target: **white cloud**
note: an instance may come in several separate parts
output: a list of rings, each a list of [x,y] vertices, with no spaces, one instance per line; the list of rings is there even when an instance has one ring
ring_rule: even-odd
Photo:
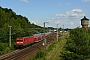
[[[30,2],[27,0],[20,0],[24,2]]]
[[[89,2],[90,0],[81,0],[84,2]]]
[[[68,24],[72,25],[75,23],[71,22]]]
[[[54,18],[50,18],[53,20],[54,20]]]
[[[60,6],[63,4],[59,3]]]
[[[80,13],[83,12],[81,9],[73,9],[72,12]]]
[[[61,22],[59,20],[55,22],[55,24],[59,24]]]
[[[74,9],[69,12],[64,13],[66,14],[56,14],[57,17],[79,17],[84,15],[83,11],[80,9]]]
[[[56,23],[57,25],[58,23],[58,27],[62,27],[63,24],[65,27],[66,28],[76,28],[77,26],[81,26],[80,22],[81,20],[85,15],[86,14],[82,11],[84,10],[78,9],[73,9],[70,11],[68,11],[62,14],[56,14],[56,15],[51,17],[51,18],[43,20],[32,20],[31,22],[41,26],[43,27],[43,23],[45,22],[49,22],[49,24],[46,24],[46,27],[57,27]]]
[[[73,9],[70,11],[66,11],[65,13],[61,14],[56,14],[56,17],[58,17],[58,19],[60,22],[59,21],[59,26],[62,26],[64,24],[66,28],[74,28],[81,25],[79,22],[81,21],[81,17],[82,19],[84,15],[85,17],[85,12],[84,14],[83,10],[79,9]],[[58,22],[57,20],[55,23]]]
[[[32,20],[31,23],[38,24],[40,23],[39,20]]]
[[[66,3],[66,5],[71,5],[68,3]]]

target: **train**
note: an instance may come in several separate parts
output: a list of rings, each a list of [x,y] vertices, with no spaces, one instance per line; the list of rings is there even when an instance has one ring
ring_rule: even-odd
[[[16,38],[16,48],[21,48],[29,46],[34,43],[40,42],[40,41],[44,40],[44,33],[41,33],[37,34],[33,34],[30,36],[24,37],[20,37]],[[51,32],[47,32],[46,34],[45,32],[45,37],[47,38],[51,36],[53,34]]]

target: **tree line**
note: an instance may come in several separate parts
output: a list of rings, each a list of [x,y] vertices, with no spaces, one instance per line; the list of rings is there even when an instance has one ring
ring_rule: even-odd
[[[61,52],[62,55],[61,56],[63,60],[85,60],[89,58],[90,58],[90,27],[88,31],[86,31],[82,28],[76,28],[71,30],[69,35],[70,35],[67,39],[66,37],[67,41],[65,47],[64,45],[65,51]]]
[[[31,23],[28,19],[27,17],[21,15],[17,15],[12,9],[4,8],[3,9],[0,5],[0,54],[2,54],[2,50],[3,52],[5,48],[3,47],[8,47],[6,50],[8,51],[9,49],[8,45],[9,41],[9,27],[7,26],[12,26],[11,29],[11,35],[12,39],[11,37],[12,41],[12,45],[15,45],[15,39],[18,37],[26,36],[30,36],[31,34],[38,33],[36,31],[31,29],[32,28],[43,28],[43,27],[36,25],[33,23],[31,25]],[[40,29],[37,30],[40,32]]]
[[[4,8],[0,7],[0,41],[3,42],[8,42],[8,41],[9,27],[7,26],[12,26],[12,36],[15,40],[16,37],[25,36],[27,36],[33,33],[32,30],[29,29],[33,28],[41,28],[43,27],[33,24],[35,23],[31,24],[29,20],[27,20],[29,19],[24,16],[18,15],[13,11],[11,10],[13,9]]]

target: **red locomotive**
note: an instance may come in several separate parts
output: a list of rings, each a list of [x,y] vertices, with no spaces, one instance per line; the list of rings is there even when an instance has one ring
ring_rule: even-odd
[[[44,40],[44,34],[42,33],[38,34],[34,34],[31,36],[26,37],[16,38],[16,48],[19,48],[28,46],[33,43],[38,42],[42,40]],[[45,36],[46,38],[50,36],[51,34],[51,32],[47,32],[49,33],[45,33]]]

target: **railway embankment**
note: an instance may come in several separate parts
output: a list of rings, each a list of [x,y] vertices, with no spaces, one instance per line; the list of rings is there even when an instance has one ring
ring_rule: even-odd
[[[46,58],[48,60],[60,60],[60,54],[61,56],[60,52],[61,52],[65,49],[63,48],[66,42],[66,40],[64,36],[63,38],[61,38],[57,41],[54,42],[54,46],[51,51],[47,53]]]
[[[60,57],[61,53],[60,52],[64,51],[64,46],[66,43],[66,39],[65,38],[67,37],[60,37],[58,41],[56,40],[48,45],[46,49],[48,49],[44,52],[46,55],[40,58],[33,57],[28,60],[35,60],[33,59],[38,60],[60,60]],[[39,52],[40,52],[40,51],[39,50]],[[42,52],[41,53],[42,55]],[[39,55],[40,55],[40,54],[39,53]]]

